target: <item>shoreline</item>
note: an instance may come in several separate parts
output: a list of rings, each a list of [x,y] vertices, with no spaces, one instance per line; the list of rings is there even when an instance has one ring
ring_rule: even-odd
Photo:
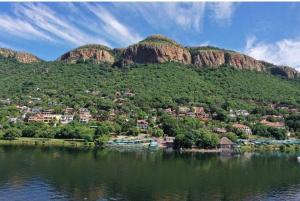
[[[110,146],[108,145],[98,146],[93,142],[87,142],[82,140],[74,139],[69,139],[35,138],[19,138],[11,140],[0,139],[0,145],[28,146],[52,147],[63,147],[79,149],[83,148],[88,149],[98,148],[111,149],[117,148],[134,149],[148,149],[148,147],[142,146],[134,146],[130,145],[128,146],[120,145]],[[175,150],[171,149],[171,151],[179,151],[185,153],[233,153],[256,152],[300,152],[300,145],[286,145],[270,144],[268,145],[241,145],[238,151],[234,150],[227,150],[223,151],[219,148],[213,149],[199,149],[195,148],[187,149]],[[168,148],[158,147],[158,148],[153,150],[168,150]]]

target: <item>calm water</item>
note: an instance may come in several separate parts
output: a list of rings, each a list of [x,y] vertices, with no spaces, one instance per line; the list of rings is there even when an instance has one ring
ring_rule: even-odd
[[[141,151],[131,152],[123,152],[108,150],[89,151],[51,148],[19,147],[1,146],[0,151],[0,200],[28,200],[32,201],[39,200],[112,200],[149,201],[147,200],[168,201],[224,200],[300,200],[300,166],[294,156],[281,154],[258,155],[260,154],[231,157],[214,155],[196,154],[179,154],[159,152],[145,152]]]

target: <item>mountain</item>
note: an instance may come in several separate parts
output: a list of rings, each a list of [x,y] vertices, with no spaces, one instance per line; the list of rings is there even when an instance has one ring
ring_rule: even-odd
[[[0,48],[0,59],[1,57],[3,58],[12,59],[17,61],[21,63],[30,63],[39,62],[42,60],[37,57],[29,53],[23,52],[12,51],[14,50],[4,48]]]
[[[91,45],[86,45],[79,47],[64,54],[60,57],[57,59],[60,61],[65,61],[69,63],[87,62],[98,63],[103,63],[101,62],[108,63],[114,63],[114,56],[112,50],[106,46],[94,44],[89,44]]]
[[[159,35],[150,36],[136,44],[132,45],[125,49],[122,55],[122,58],[132,61],[136,63],[162,63],[170,61],[173,61],[185,64],[191,64],[191,56],[189,51],[185,48],[178,44],[174,41],[163,36]]]
[[[275,65],[264,61],[260,61],[244,54],[229,50],[222,49],[215,47],[206,46],[198,47],[185,47],[173,40],[161,35],[152,35],[141,41],[126,48],[111,49],[102,45],[85,45],[70,51],[61,56],[58,60],[61,61],[65,61],[69,63],[79,63],[83,62],[100,63],[109,63],[115,66],[124,67],[132,65],[134,63],[143,64],[154,63],[177,62],[187,65],[191,65],[198,69],[213,68],[218,68],[223,66],[227,66],[242,70],[253,70],[281,76],[291,79],[300,77],[300,73],[291,67]]]

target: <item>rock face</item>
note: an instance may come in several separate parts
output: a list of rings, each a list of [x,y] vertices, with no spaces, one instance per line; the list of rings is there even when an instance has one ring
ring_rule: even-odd
[[[23,52],[19,52],[4,48],[0,48],[0,57],[2,57],[10,59],[14,59],[19,62],[22,63],[29,63],[40,62],[41,60],[37,57],[29,53]]]
[[[85,45],[70,51],[62,55],[58,60],[62,61],[66,61],[68,63],[73,63],[84,62],[88,61],[94,63],[111,63],[111,65],[114,61],[114,57],[110,48],[100,45]]]
[[[123,51],[122,56],[125,60],[130,60],[137,63],[162,63],[170,61],[173,61],[185,64],[191,64],[191,56],[188,50],[181,46],[175,42],[163,36],[159,35],[153,35],[140,42],[137,44],[130,46]]]
[[[191,53],[192,57],[192,64],[199,68],[217,68],[224,65],[230,66],[237,69],[246,70],[252,70],[270,73],[274,75],[279,75],[284,76],[290,78],[300,77],[299,72],[292,68],[288,67],[277,66],[267,62],[257,60],[249,56],[232,51],[226,50],[210,47],[202,47],[198,48],[190,48]]]

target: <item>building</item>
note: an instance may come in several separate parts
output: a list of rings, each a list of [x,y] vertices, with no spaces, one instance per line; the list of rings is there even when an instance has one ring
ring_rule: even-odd
[[[186,106],[180,106],[178,109],[178,116],[183,117],[181,116],[186,116],[189,111],[190,113],[190,108]]]
[[[148,129],[148,125],[149,125],[147,121],[145,120],[137,120],[137,127],[141,129],[145,129],[144,130]]]
[[[240,131],[245,134],[250,135],[252,135],[252,131],[251,131],[250,127],[247,126],[242,124],[233,124],[233,126],[232,127]]]
[[[267,119],[263,119],[259,122],[262,124],[269,127],[284,129],[285,127],[285,123],[283,122],[272,122],[265,120]]]
[[[50,123],[54,123],[59,122],[59,121],[61,117],[61,115],[57,114],[39,114],[41,113],[37,114],[33,116],[28,117],[28,122],[39,122]]]
[[[91,120],[92,116],[90,113],[90,111],[86,108],[80,108],[79,111],[79,119],[80,123],[87,123]]]
[[[213,131],[220,134],[224,134],[228,131],[224,128],[214,128]]]
[[[223,153],[223,151],[232,151],[234,149],[234,145],[235,145],[231,140],[226,137],[222,137],[219,143],[219,147]]]
[[[42,114],[43,118],[43,122],[46,123],[55,123],[60,121],[61,115],[55,114]]]
[[[13,123],[13,124],[17,123],[17,120],[19,120],[15,117],[11,117],[10,119],[9,117],[9,121],[8,119],[9,123]]]
[[[63,112],[64,112],[65,116],[66,115],[69,114],[67,115],[74,114],[74,108],[66,107],[68,108],[65,108]]]
[[[74,119],[74,115],[62,115],[60,119],[60,123],[62,124],[66,124],[71,123]]]
[[[46,115],[50,114],[54,114],[54,112],[55,114],[54,109],[45,109],[47,110],[43,110],[41,113]]]
[[[205,121],[209,120],[210,117],[209,114],[206,113],[203,107],[193,107],[193,112],[197,118],[203,121]]]

